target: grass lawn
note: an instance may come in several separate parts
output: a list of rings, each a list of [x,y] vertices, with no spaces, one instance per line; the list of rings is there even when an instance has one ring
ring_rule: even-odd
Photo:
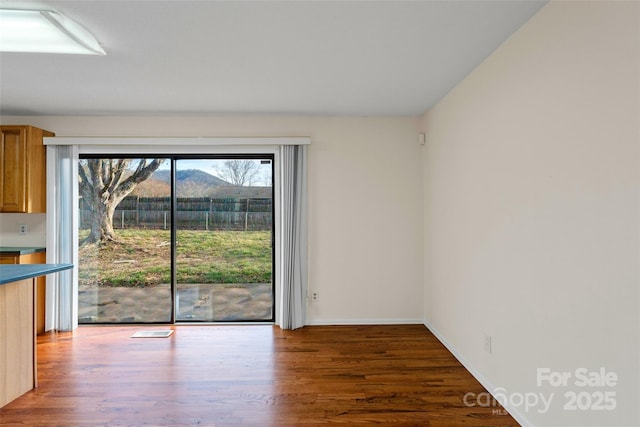
[[[257,283],[271,283],[271,231],[204,231],[184,230],[177,233],[177,283],[218,283],[222,284]],[[116,231],[117,242],[85,245],[79,248],[79,283],[81,287],[104,286],[117,286],[142,287],[170,283],[170,232],[166,230],[125,229]],[[80,240],[88,233],[81,231]]]

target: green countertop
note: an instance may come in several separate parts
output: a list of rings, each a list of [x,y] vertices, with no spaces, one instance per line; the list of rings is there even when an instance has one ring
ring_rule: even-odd
[[[73,268],[73,264],[5,264],[0,266],[0,285],[2,285],[13,282],[45,275]]]

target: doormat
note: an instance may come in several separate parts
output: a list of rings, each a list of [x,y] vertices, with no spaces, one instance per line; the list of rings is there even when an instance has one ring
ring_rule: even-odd
[[[173,330],[162,330],[152,331],[145,330],[141,331],[138,331],[131,336],[131,338],[166,338],[170,336],[173,332]]]

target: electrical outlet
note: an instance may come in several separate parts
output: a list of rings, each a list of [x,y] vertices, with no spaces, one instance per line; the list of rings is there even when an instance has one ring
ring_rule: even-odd
[[[19,234],[22,235],[26,235],[27,233],[27,225],[25,224],[20,224],[19,227]]]
[[[311,298],[313,302],[318,302],[319,300],[319,292],[317,291],[312,291]]]
[[[488,354],[492,354],[492,338],[490,335],[486,334],[484,336],[484,349]]]

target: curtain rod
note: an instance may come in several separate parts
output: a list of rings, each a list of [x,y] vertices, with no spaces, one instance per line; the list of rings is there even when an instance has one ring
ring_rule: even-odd
[[[167,146],[178,145],[182,146],[186,145],[195,146],[240,146],[249,145],[253,146],[268,145],[272,146],[276,145],[308,145],[312,143],[310,137],[44,137],[44,145],[98,145],[102,146],[107,145],[144,145]]]

